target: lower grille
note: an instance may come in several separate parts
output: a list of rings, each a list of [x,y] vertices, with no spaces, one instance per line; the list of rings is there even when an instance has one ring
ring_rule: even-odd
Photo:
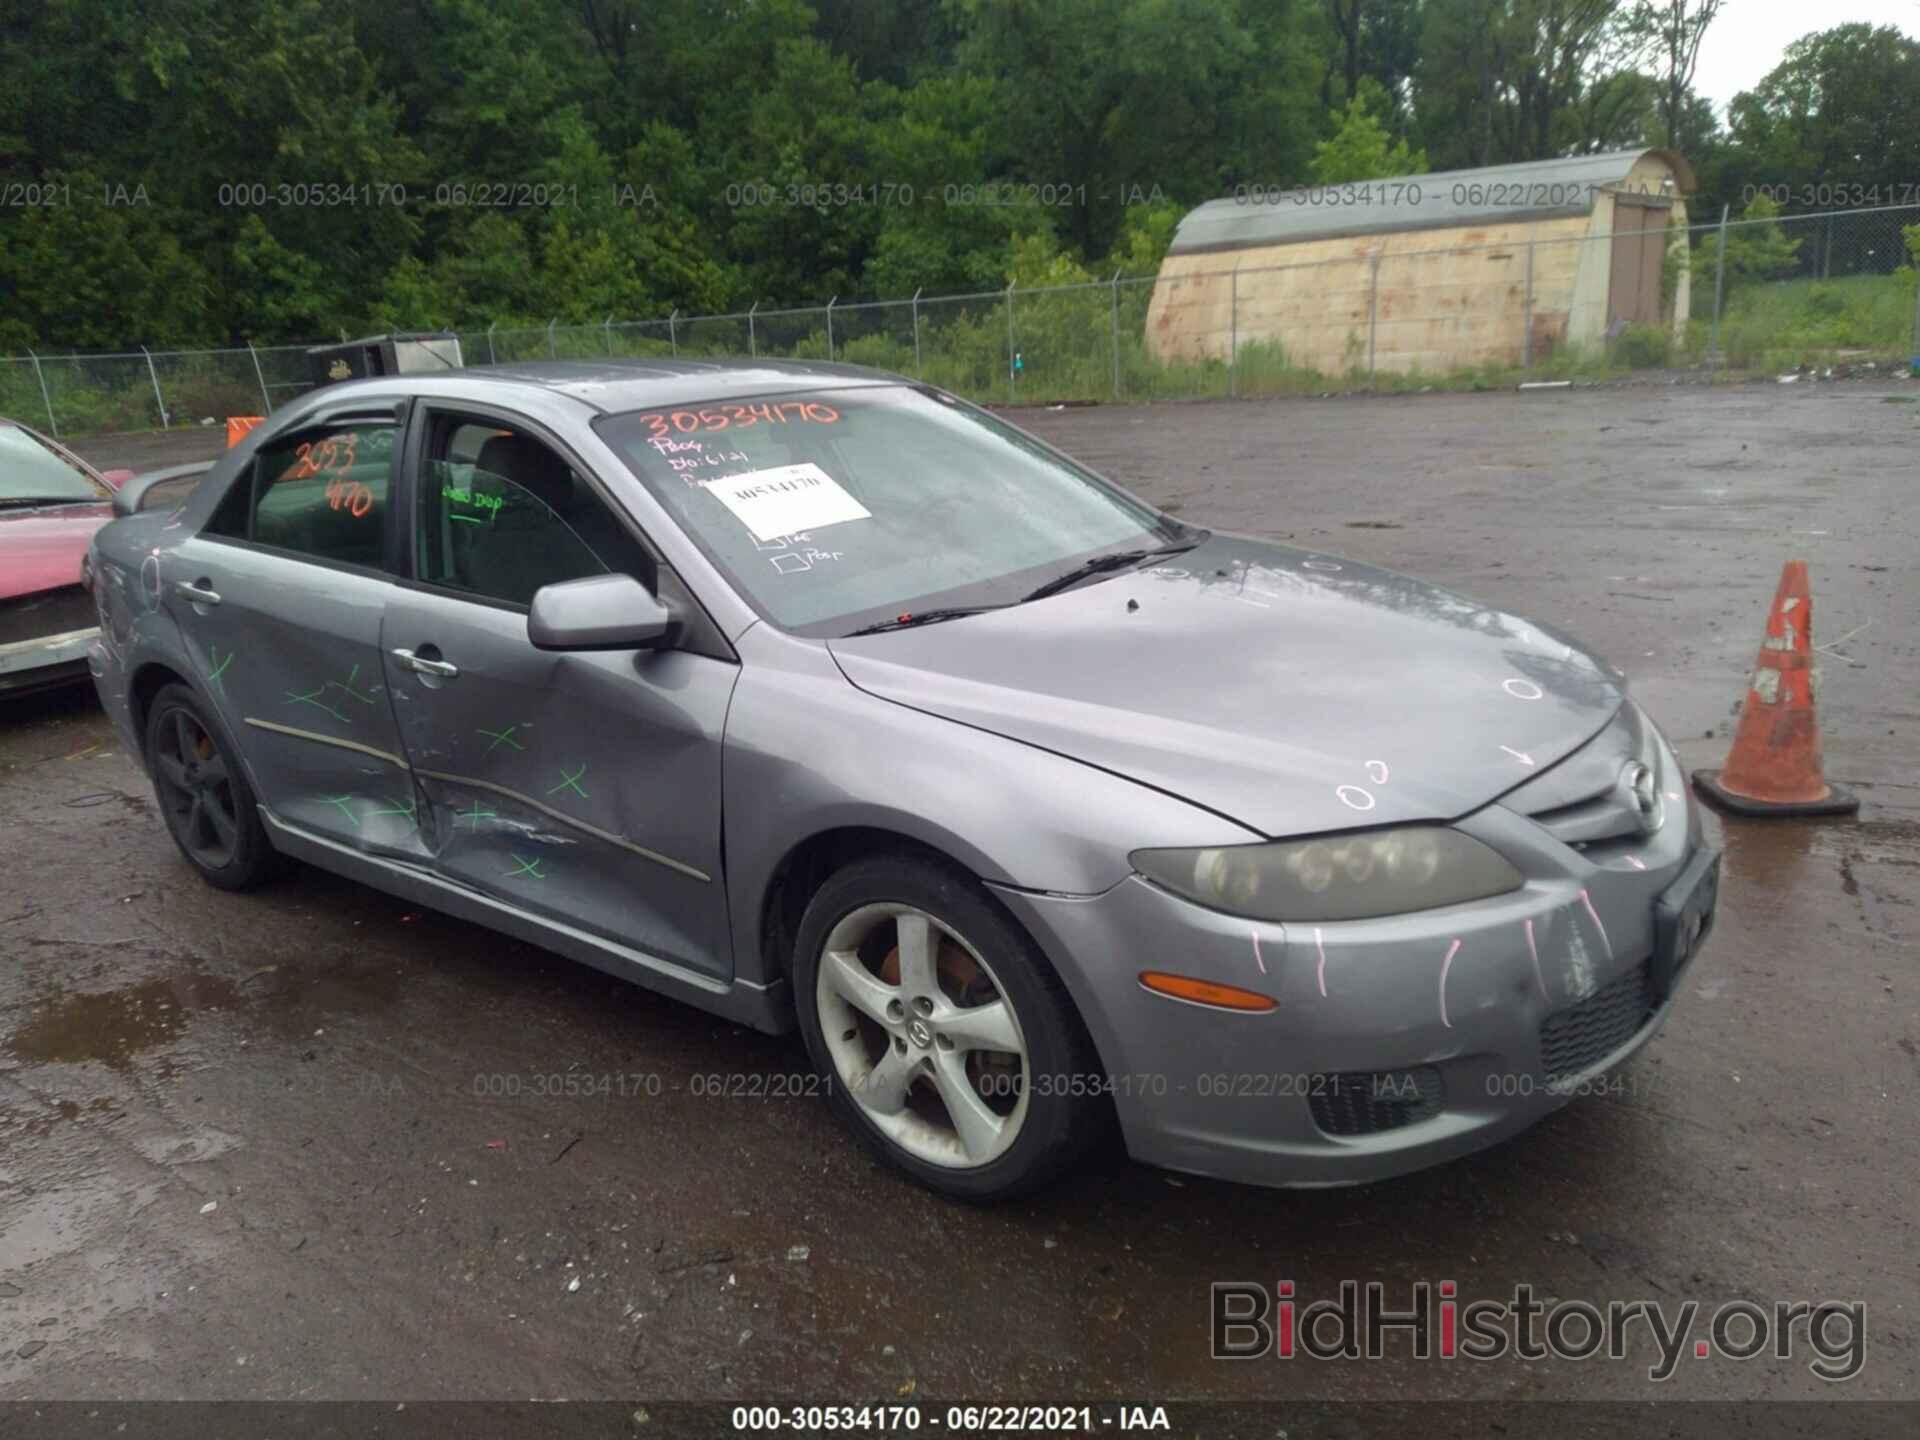
[[[1542,1023],[1539,1036],[1543,1067],[1550,1082],[1584,1071],[1627,1042],[1649,1020],[1657,1006],[1652,990],[1648,965],[1645,961],[1584,999],[1549,1015]]]
[[[37,639],[93,627],[98,624],[98,614],[92,597],[77,584],[37,593],[0,603],[0,644]]]
[[[1360,1136],[1398,1129],[1437,1114],[1441,1108],[1443,1088],[1439,1071],[1430,1065],[1401,1070],[1315,1074],[1308,1104],[1315,1124],[1326,1133],[1337,1136]]]

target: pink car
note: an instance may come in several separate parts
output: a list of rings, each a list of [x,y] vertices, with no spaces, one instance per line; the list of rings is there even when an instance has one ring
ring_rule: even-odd
[[[98,632],[95,601],[82,586],[82,568],[93,534],[113,516],[111,501],[116,490],[133,473],[125,470],[99,472],[64,446],[15,421],[0,419],[0,696],[87,679],[86,647]]]

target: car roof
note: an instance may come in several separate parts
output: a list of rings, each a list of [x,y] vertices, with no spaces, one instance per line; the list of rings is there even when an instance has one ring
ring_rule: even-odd
[[[325,385],[307,393],[304,399],[402,391],[407,394],[481,400],[505,390],[530,389],[566,396],[602,413],[616,413],[670,405],[812,389],[868,387],[913,383],[905,377],[860,366],[829,362],[763,359],[716,360],[611,358],[603,360],[548,360],[418,371]]]

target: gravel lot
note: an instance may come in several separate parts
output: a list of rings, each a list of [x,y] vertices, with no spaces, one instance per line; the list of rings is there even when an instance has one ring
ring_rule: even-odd
[[[1502,1148],[1396,1182],[1334,1192],[1267,1192],[1172,1176],[1109,1157],[1037,1200],[984,1212],[945,1203],[870,1165],[817,1101],[713,1098],[707,1077],[790,1073],[804,1064],[798,1042],[749,1034],[540,951],[307,870],[251,898],[200,886],[168,841],[145,781],[84,691],[0,708],[0,820],[11,843],[0,891],[0,1397],[314,1398],[991,1399],[1890,1399],[1915,1390],[1920,1156],[1920,687],[1912,623],[1920,612],[1919,385],[1761,385],[1024,411],[1022,422],[1191,521],[1290,539],[1412,572],[1566,628],[1626,669],[1691,766],[1719,764],[1783,559],[1811,561],[1820,644],[1854,634],[1822,659],[1828,773],[1865,799],[1857,822],[1728,822],[1720,925],[1672,1021],[1613,1094],[1581,1100]],[[1865,1369],[1841,1386],[1814,1377],[1809,1356],[1685,1360],[1659,1385],[1644,1327],[1622,1361],[1417,1361],[1402,1337],[1380,1363],[1209,1359],[1208,1282],[1288,1278],[1303,1301],[1376,1279],[1403,1305],[1414,1281],[1458,1280],[1463,1301],[1531,1284],[1539,1296],[1700,1303],[1704,1315],[1727,1299],[1865,1302]],[[178,463],[211,442],[198,434],[83,446],[106,463]],[[642,1077],[625,1097],[535,1094],[567,1076]]]

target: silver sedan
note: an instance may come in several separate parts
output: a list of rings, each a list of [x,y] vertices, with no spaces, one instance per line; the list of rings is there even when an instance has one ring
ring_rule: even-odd
[[[89,660],[104,705],[149,772],[179,850],[210,884],[245,889],[295,858],[542,945],[762,1030],[800,1029],[821,1091],[863,1141],[925,1184],[967,1198],[1003,1197],[1046,1181],[1114,1126],[1135,1157],[1182,1170],[1281,1186],[1367,1181],[1460,1155],[1514,1133],[1602,1078],[1656,1032],[1712,919],[1718,869],[1669,747],[1613,670],[1546,626],[1351,560],[1198,529],[1156,510],[1014,427],[933,387],[839,365],[668,362],[459,370],[331,385],[273,416],[221,459],[179,510],[141,512],[136,480],[94,542],[89,573],[104,624]]]

